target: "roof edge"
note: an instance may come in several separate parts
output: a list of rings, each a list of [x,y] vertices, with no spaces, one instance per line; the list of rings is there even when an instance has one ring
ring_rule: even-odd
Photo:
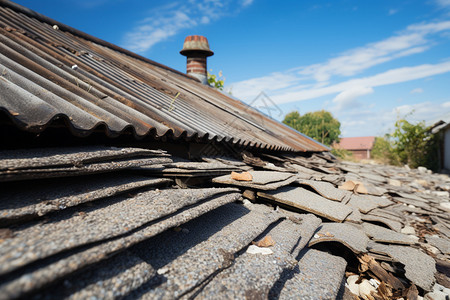
[[[35,18],[40,21],[47,23],[51,25],[57,25],[61,30],[66,31],[72,34],[91,41],[96,43],[127,55],[164,69],[185,77],[192,80],[199,82],[199,80],[195,78],[191,77],[184,73],[159,63],[128,50],[106,41],[98,38],[60,22],[53,19],[9,0],[0,0],[0,6],[7,7],[14,10],[14,11],[22,13],[30,17]]]

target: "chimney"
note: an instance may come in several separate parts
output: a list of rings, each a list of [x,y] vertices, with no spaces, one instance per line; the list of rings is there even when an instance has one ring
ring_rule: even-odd
[[[194,77],[199,79],[203,84],[208,84],[207,79],[207,57],[214,55],[213,51],[210,50],[208,41],[205,36],[193,35],[186,37],[184,43],[183,48],[179,53],[187,57],[187,74]]]

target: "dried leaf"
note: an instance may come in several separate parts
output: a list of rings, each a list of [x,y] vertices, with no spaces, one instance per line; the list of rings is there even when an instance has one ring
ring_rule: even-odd
[[[239,173],[235,172],[232,172],[231,174],[231,178],[235,180],[242,181],[252,181],[252,175],[248,172]]]
[[[368,190],[366,188],[363,183],[358,183],[355,185],[354,192],[361,194],[368,194]]]
[[[342,185],[337,188],[350,191],[353,191],[355,187],[355,182],[354,182],[350,180],[351,181],[347,181]]]
[[[395,277],[384,269],[381,266],[378,262],[376,262],[374,258],[367,254],[362,254],[364,255],[357,256],[361,264],[360,269],[364,269],[368,268],[380,281],[386,283],[390,288],[391,286],[394,290],[398,290],[400,291],[404,290],[404,287],[400,280]]]
[[[367,189],[362,182],[349,180],[350,181],[347,181],[342,185],[337,188],[350,191],[361,194],[368,194],[368,190]]]
[[[417,300],[419,295],[419,293],[417,288],[413,283],[408,289],[406,292],[406,299],[409,300]]]
[[[268,235],[261,240],[257,242],[252,242],[252,244],[257,246],[260,247],[270,247],[275,245],[275,241],[273,239],[270,235]]]
[[[382,297],[383,300],[387,300],[392,299],[393,293],[392,295],[392,291],[388,288],[384,282],[381,282],[377,290],[378,291],[378,295]]]
[[[256,201],[256,193],[254,191],[250,190],[245,190],[243,193],[243,197],[251,201]]]

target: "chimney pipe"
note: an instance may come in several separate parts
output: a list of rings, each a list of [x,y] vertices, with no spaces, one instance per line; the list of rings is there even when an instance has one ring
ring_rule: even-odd
[[[194,77],[199,79],[203,84],[208,84],[207,79],[207,57],[214,55],[213,51],[210,50],[208,41],[206,37],[197,35],[187,36],[184,42],[183,48],[180,52],[180,54],[187,57],[187,63],[186,70],[187,74]]]

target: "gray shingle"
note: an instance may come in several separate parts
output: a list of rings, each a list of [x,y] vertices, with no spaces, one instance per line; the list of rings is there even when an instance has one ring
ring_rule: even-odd
[[[106,241],[100,244],[93,244],[92,247],[83,247],[63,254],[54,259],[45,260],[36,265],[33,265],[21,270],[16,276],[8,276],[7,280],[0,284],[0,293],[7,298],[15,298],[26,295],[40,288],[64,277],[87,266],[112,256],[116,253],[154,236],[172,227],[178,226],[198,217],[209,211],[226,204],[237,200],[241,196],[238,194],[230,193],[221,196],[217,196],[196,206],[187,208],[172,216],[164,218],[157,222],[148,224],[129,234],[119,238]]]
[[[436,272],[435,261],[434,259],[418,249],[406,246],[387,245],[376,243],[370,243],[368,247],[371,251],[389,255],[391,257],[395,260],[405,265],[405,276],[415,284],[427,291],[430,291],[435,281],[435,277],[434,276]]]
[[[183,226],[187,233],[179,233],[167,232],[139,246],[135,252],[146,261],[158,268],[162,268],[167,271],[161,276],[162,283],[150,289],[144,289],[135,293],[142,295],[144,299],[171,299],[179,297],[199,285],[209,277],[229,267],[238,251],[245,247],[268,227],[272,223],[281,218],[281,214],[261,205],[251,205],[245,206],[234,204],[230,204],[219,208]]]
[[[411,238],[412,237],[383,227],[368,223],[363,223],[363,228],[366,234],[370,237],[375,241],[382,242],[397,244],[402,244],[411,245],[415,243],[415,239]]]
[[[129,233],[147,223],[175,212],[185,206],[192,205],[215,195],[227,192],[234,192],[234,189],[201,189],[199,190],[165,190],[144,192],[135,197],[100,206],[82,210],[79,214],[74,215],[61,214],[55,218],[51,219],[48,223],[30,227],[26,226],[15,231],[15,237],[4,241],[0,250],[0,274],[12,271],[27,264],[65,250]]]
[[[300,225],[292,223],[290,220],[285,220],[270,230],[267,234],[271,236],[276,244],[270,248],[274,253],[269,255],[244,253],[236,258],[234,265],[220,273],[203,288],[196,297],[196,299],[243,299],[258,295],[261,298],[267,298],[271,288],[282,273],[293,269],[297,263],[291,252],[298,252],[297,243],[298,239],[309,238],[302,236],[303,231]],[[309,236],[313,233],[309,231]]]
[[[27,182],[25,190],[23,182],[15,183],[9,183],[3,186],[0,196],[0,224],[10,224],[15,221],[28,219],[32,217],[41,216],[56,211],[88,202],[112,196],[129,191],[144,187],[156,186],[173,182],[169,179],[159,178],[151,178],[126,174],[115,174],[109,175],[55,179],[43,181],[35,181]]]
[[[364,232],[353,225],[344,223],[323,223],[318,229],[314,236],[310,241],[309,246],[324,242],[337,242],[341,243],[347,247],[355,253],[363,253],[367,252],[367,244],[369,240]]]
[[[328,199],[337,201],[341,201],[344,197],[346,193],[347,192],[337,188],[333,185],[331,183],[319,181],[309,180],[298,180],[298,183],[309,186],[322,196]]]
[[[294,276],[286,282],[280,294],[279,299],[303,299],[307,300],[320,299],[336,299],[343,280],[347,263],[343,258],[313,249],[308,249],[301,258],[294,270]]]
[[[367,213],[372,210],[378,207],[385,207],[394,204],[393,202],[387,199],[381,197],[366,195],[352,195],[350,201],[346,204],[357,208],[363,213]]]
[[[282,204],[313,213],[336,222],[342,222],[352,212],[351,208],[338,202],[329,200],[322,197],[301,187],[285,187],[274,191],[265,193],[261,192],[258,192],[258,196],[269,199]]]

